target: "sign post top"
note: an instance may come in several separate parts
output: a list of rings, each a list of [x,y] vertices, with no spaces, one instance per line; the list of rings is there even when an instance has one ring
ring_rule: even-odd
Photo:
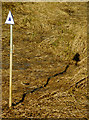
[[[10,10],[6,20],[5,24],[14,24],[13,16]]]

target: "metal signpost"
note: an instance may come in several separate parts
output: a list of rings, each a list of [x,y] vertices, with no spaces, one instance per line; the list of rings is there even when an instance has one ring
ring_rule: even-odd
[[[10,81],[9,94],[9,107],[13,106],[12,105],[12,43],[13,45],[12,40],[12,26],[14,23],[13,17],[11,13],[11,12],[10,10],[6,20],[5,24],[10,24]]]

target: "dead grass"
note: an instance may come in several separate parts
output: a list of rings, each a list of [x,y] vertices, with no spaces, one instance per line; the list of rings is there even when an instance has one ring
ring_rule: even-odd
[[[2,50],[3,54],[2,58],[3,62],[3,75],[2,79],[3,101],[2,103],[3,107],[3,117],[25,117],[46,118],[83,118],[87,117],[87,112],[86,108],[87,100],[86,95],[87,97],[87,91],[86,87],[87,81],[87,62],[86,58],[87,56],[87,10],[86,3],[44,3],[32,3],[3,3],[2,12],[2,17],[3,15],[2,22],[3,26],[2,37]],[[38,87],[46,83],[48,77],[60,72],[64,70],[67,64],[71,63],[66,73],[50,79],[49,84],[44,88],[31,94],[29,93],[26,97],[23,103],[18,104],[18,105],[11,108],[11,111],[8,107],[9,71],[9,33],[10,35],[9,29],[9,25],[4,25],[9,10],[11,10],[14,18],[15,24],[13,27],[13,43],[15,47],[13,57],[13,103],[17,102],[21,99],[24,92],[29,89],[32,89],[33,86]],[[80,61],[77,67],[75,64],[72,60],[73,56],[78,52],[80,55]],[[85,77],[86,79],[78,84],[78,87],[75,86],[77,82]],[[28,82],[30,87],[22,85],[23,82]]]

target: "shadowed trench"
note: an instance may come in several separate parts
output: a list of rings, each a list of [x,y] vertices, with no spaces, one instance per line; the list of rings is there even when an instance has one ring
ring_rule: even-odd
[[[25,98],[25,97],[28,93],[32,93],[36,91],[41,89],[42,88],[46,87],[48,84],[51,78],[55,77],[61,74],[64,74],[67,70],[69,66],[70,65],[67,65],[64,71],[56,74],[52,76],[50,76],[47,80],[46,84],[43,85],[45,86],[41,86],[32,90],[27,90],[27,92],[23,94],[22,98],[19,102],[13,103],[12,102],[12,106],[14,106],[18,105],[18,104],[23,102]]]
[[[25,98],[25,97],[28,93],[32,93],[36,91],[41,89],[42,88],[46,87],[48,84],[51,78],[55,77],[61,74],[64,74],[67,70],[69,67],[69,63],[65,68],[65,70],[59,73],[55,74],[52,76],[48,77],[47,82],[46,80],[46,84],[43,85],[45,86],[41,86],[37,88],[35,88],[32,90],[27,90],[27,92],[23,94],[22,98],[19,102],[13,103],[12,102],[12,106],[16,106],[18,104],[23,102]],[[80,57],[79,53],[76,53],[73,58],[72,61],[73,59],[76,63],[75,62],[76,67],[77,65],[80,60],[80,58],[78,57]],[[78,83],[77,82],[77,84],[78,84]]]

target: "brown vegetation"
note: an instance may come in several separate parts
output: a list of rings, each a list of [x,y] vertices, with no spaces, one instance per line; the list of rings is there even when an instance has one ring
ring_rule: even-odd
[[[3,107],[3,118],[8,117],[6,118],[12,117],[11,118],[15,117],[17,118],[24,117],[47,118],[87,118],[87,108],[86,110],[87,102],[87,44],[87,7],[86,3],[72,3],[74,2],[68,3],[63,3],[57,2],[53,3],[49,2],[49,3],[44,2],[44,3],[39,2],[39,3],[30,2],[26,3],[22,3],[18,2],[19,3],[3,3],[2,10],[2,25],[3,29],[2,34],[2,52],[3,54],[2,59],[3,63],[2,90],[2,95],[3,99],[2,103]],[[10,50],[9,44],[10,32],[9,25],[5,25],[5,21],[10,9],[12,13],[14,18],[15,25],[13,25],[13,42],[14,46],[13,61],[13,103],[19,102],[22,98],[23,94],[28,90],[30,91],[45,85],[49,77],[55,75],[54,77],[51,77],[46,86],[32,93],[28,93],[24,98],[23,102],[21,102],[15,106],[12,106],[12,109],[8,108],[9,88],[9,48]],[[77,62],[72,59],[77,53],[81,56],[79,56],[79,60],[76,67],[75,63]],[[69,65],[68,69],[62,74],[57,74],[64,71],[67,65]]]

